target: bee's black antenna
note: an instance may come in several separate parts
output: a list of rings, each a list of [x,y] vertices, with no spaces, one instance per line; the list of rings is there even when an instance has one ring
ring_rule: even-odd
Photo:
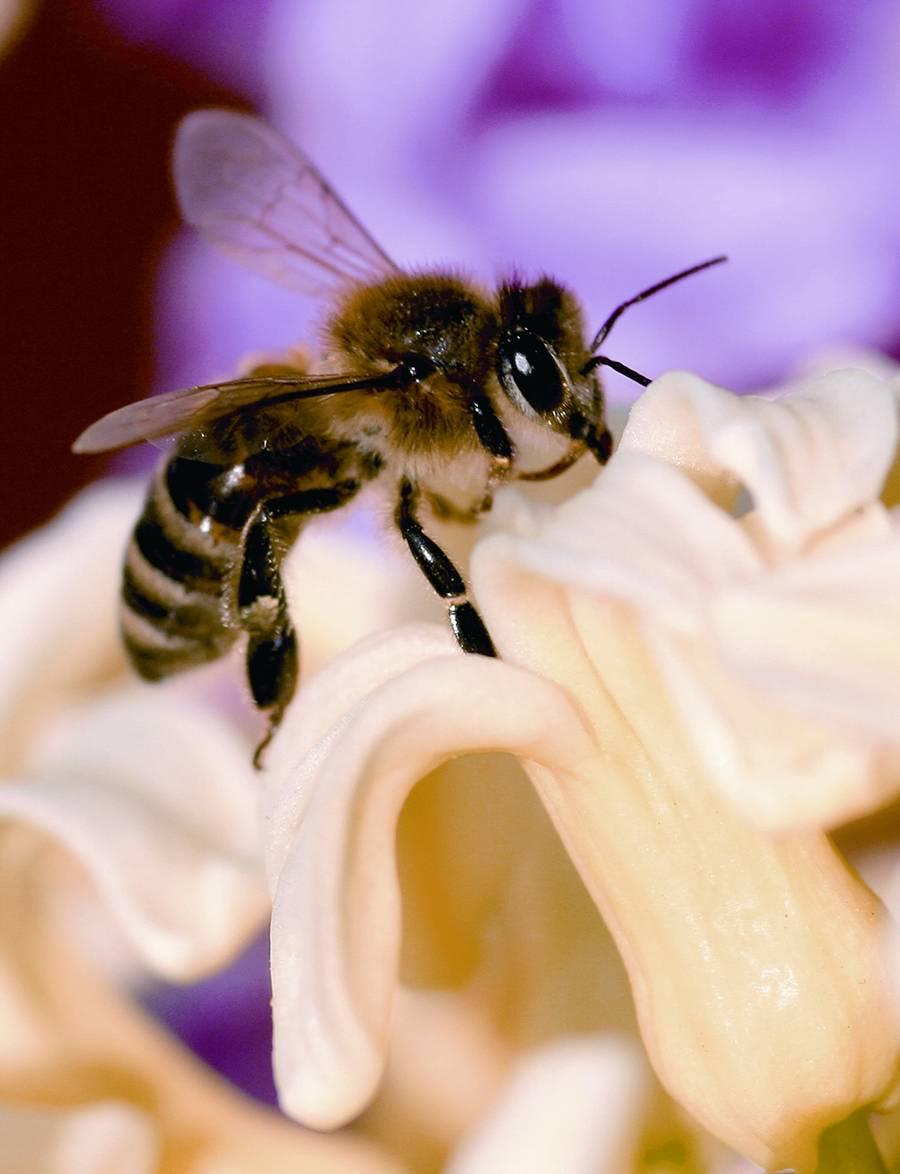
[[[593,356],[582,369],[582,374],[587,374],[596,367],[601,365],[609,367],[644,387],[649,386],[651,380],[633,369],[622,363],[604,356]]]
[[[720,255],[684,270],[648,288],[616,307],[597,332],[590,347],[591,352],[596,352],[605,340],[615,324],[626,309],[650,297],[681,280],[727,260],[726,255]],[[628,369],[622,370],[622,365],[598,356],[595,360],[592,360],[587,369],[602,364],[607,365],[632,378],[637,374]],[[646,385],[649,381],[641,377],[637,381]]]

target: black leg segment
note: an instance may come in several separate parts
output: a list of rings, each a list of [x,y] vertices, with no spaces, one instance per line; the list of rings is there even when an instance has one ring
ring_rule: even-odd
[[[280,571],[281,558],[289,545],[277,533],[278,520],[294,518],[338,508],[357,492],[358,482],[347,480],[330,487],[305,490],[266,501],[260,505],[247,524],[243,538],[243,558],[237,583],[236,600],[241,625],[248,634],[246,657],[247,678],[255,705],[268,714],[269,725],[266,735],[255,751],[253,762],[257,769],[261,768],[262,754],[270,742],[294,694],[299,674],[299,654],[297,637],[292,624]]]
[[[263,505],[253,517],[245,530],[243,546],[243,559],[238,587],[237,603],[241,610],[251,607],[257,600],[268,598],[277,599],[282,590],[277,556],[271,528],[271,516]]]
[[[278,705],[287,686],[292,694],[296,680],[298,660],[296,633],[284,614],[274,623],[266,636],[255,634],[249,638],[247,653],[247,674],[254,702],[261,709],[268,709]]]
[[[611,456],[613,444],[612,436],[608,428],[604,427],[599,429],[591,424],[585,436],[585,440],[587,447],[601,465],[605,465]]]
[[[295,690],[299,671],[299,659],[296,635],[286,608],[283,608],[267,635],[251,634],[248,643],[246,658],[248,680],[255,704],[263,711],[268,711],[269,723],[265,736],[254,751],[253,764],[256,769],[261,769],[263,752],[270,742],[282,719]]]
[[[464,652],[496,657],[496,652],[489,634],[479,614],[472,604],[467,601],[462,603],[452,603],[449,608],[449,618],[451,629],[459,645]]]
[[[604,425],[598,425],[579,413],[574,413],[570,421],[570,433],[574,440],[583,442],[586,447],[601,465],[606,464],[612,454],[613,442],[612,436],[608,428]]]
[[[496,460],[507,465],[511,463],[514,455],[512,443],[488,396],[479,390],[473,390],[470,395],[470,408],[473,424],[480,443]]]
[[[487,630],[476,609],[466,598],[466,586],[463,577],[448,556],[438,544],[424,532],[415,515],[416,495],[411,483],[405,479],[401,485],[400,499],[396,513],[397,524],[417,564],[436,593],[447,602],[451,629],[462,651],[488,656],[497,655]]]
[[[457,569],[445,553],[422,529],[418,522],[410,518],[400,523],[401,531],[417,564],[437,594],[444,599],[453,599],[465,595],[466,591],[465,582]]]

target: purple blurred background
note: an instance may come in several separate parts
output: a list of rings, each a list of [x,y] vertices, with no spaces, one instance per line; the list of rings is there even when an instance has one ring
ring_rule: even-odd
[[[314,309],[242,271],[179,230],[167,176],[168,147],[177,118],[198,105],[216,103],[257,109],[306,147],[391,255],[405,265],[448,263],[489,281],[515,266],[526,275],[549,271],[579,291],[596,326],[616,303],[682,267],[724,251],[732,261],[630,312],[617,328],[606,352],[652,375],[683,365],[737,390],[772,384],[819,348],[843,342],[872,345],[900,357],[900,215],[897,210],[900,133],[900,7],[894,1],[742,0],[362,0],[43,0],[23,38],[0,61],[4,166],[0,197],[2,219],[5,507],[0,516],[2,542],[30,528],[106,467],[103,458],[74,458],[67,447],[87,421],[144,394],[226,375],[245,352],[296,343],[310,327]],[[264,950],[258,945],[241,965],[200,992],[162,993],[152,1001],[190,1042],[258,1095],[270,1096]],[[630,399],[634,387],[609,377],[612,396]]]
[[[652,374],[683,365],[740,390],[768,384],[826,343],[853,342],[900,350],[900,216],[895,212],[900,131],[900,8],[891,0],[851,5],[806,0],[519,0],[382,0],[39,0],[31,27],[0,63],[4,155],[2,276],[6,494],[0,538],[7,540],[38,522],[105,463],[69,456],[68,444],[83,424],[109,408],[156,390],[226,375],[244,352],[292,343],[309,330],[311,308],[234,267],[179,231],[167,179],[167,147],[177,118],[196,105],[219,103],[257,108],[305,146],[391,253],[405,264],[451,263],[489,280],[515,266],[528,275],[547,269],[579,290],[596,325],[619,300],[683,266],[724,251],[732,262],[630,312],[617,328],[608,352]],[[609,377],[612,395],[630,398],[633,388]]]

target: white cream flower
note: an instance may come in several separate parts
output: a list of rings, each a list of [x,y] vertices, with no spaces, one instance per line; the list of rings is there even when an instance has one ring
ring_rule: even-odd
[[[52,526],[24,541],[8,555],[0,571],[0,663],[0,739],[5,777],[0,788],[0,817],[39,828],[81,863],[136,952],[156,973],[185,981],[218,969],[260,928],[269,909],[256,857],[255,780],[248,762],[247,739],[233,731],[226,715],[217,713],[196,682],[151,690],[130,679],[117,633],[117,602],[122,551],[140,501],[136,486],[111,481],[82,496]]]
[[[388,1171],[445,1168],[459,1174],[548,1169],[596,1171],[745,1170],[664,1098],[633,1035],[625,974],[573,862],[625,959],[647,1054],[666,1087],[714,1135],[758,1163],[811,1169],[820,1131],[892,1092],[898,1036],[879,943],[881,911],[820,830],[887,800],[897,791],[896,736],[887,719],[893,681],[894,516],[877,498],[897,450],[894,401],[879,380],[843,372],[778,403],[739,401],[686,375],[660,379],[637,406],[619,453],[594,486],[557,509],[509,503],[473,559],[473,584],[504,661],[462,657],[442,628],[422,624],[371,638],[308,681],[288,715],[262,779],[248,769],[250,738],[234,730],[205,671],[154,690],[127,682],[114,628],[119,555],[138,503],[133,490],[111,484],[96,491],[0,565],[0,724],[7,782],[0,792],[4,943],[0,955],[0,1128],[8,1141],[0,1165],[58,1171]],[[89,880],[147,969],[185,979],[223,966],[267,912],[254,813],[263,786],[265,865],[271,890],[276,1072],[284,1108],[305,1123],[330,1128],[353,1120],[360,1137],[318,1137],[275,1118],[223,1087],[114,992],[109,976],[74,949]],[[346,630],[406,606],[379,588]],[[306,542],[287,570],[298,607],[316,546]],[[312,633],[313,660],[326,660],[341,632]]]
[[[139,982],[141,970],[188,981],[228,963],[268,916],[268,901],[257,851],[256,812],[257,779],[250,766],[252,739],[235,731],[226,713],[217,713],[209,674],[151,690],[129,679],[115,629],[122,550],[141,501],[136,487],[112,481],[82,496],[56,522],[11,550],[0,567],[0,736],[4,776],[0,797],[0,1174],[138,1174],[165,1169],[208,1174],[309,1169],[390,1174],[398,1169],[391,1157],[353,1138],[319,1138],[254,1105],[213,1077],[115,990],[109,954],[91,958],[98,944],[112,939],[97,934],[100,907],[110,911],[130,947],[129,980]]]
[[[304,1122],[330,1128],[354,1117],[372,1098],[384,1070],[400,955],[400,901],[394,853],[396,823],[411,788],[438,765],[461,753],[503,750],[519,757],[623,955],[648,1055],[666,1088],[713,1134],[763,1166],[812,1170],[820,1133],[865,1106],[884,1104],[894,1089],[900,1039],[880,943],[882,908],[841,859],[822,830],[893,796],[900,781],[896,726],[900,553],[893,516],[878,500],[896,452],[896,407],[887,385],[858,371],[825,376],[784,401],[738,400],[688,375],[666,376],[638,402],[619,452],[590,490],[475,549],[474,589],[503,661],[459,656],[442,630],[417,626],[371,640],[323,671],[293,707],[273,751],[267,782],[267,866],[274,900],[272,942],[276,1075],[284,1108]],[[502,841],[505,828],[494,821],[487,830]]]
[[[897,407],[890,389],[866,372],[845,370],[811,380],[781,400],[735,399],[692,378],[660,382],[636,407],[622,443],[622,456],[660,455],[684,466],[701,493],[683,477],[670,487],[670,473],[656,469],[646,482],[654,501],[633,500],[626,507],[643,515],[645,527],[666,528],[666,515],[678,514],[672,533],[690,538],[679,549],[671,548],[666,599],[648,600],[640,562],[628,554],[611,569],[612,550],[601,555],[594,572],[622,601],[638,604],[653,630],[648,638],[711,777],[749,817],[775,829],[836,825],[889,799],[900,785],[900,732],[896,720],[900,698],[900,545],[896,518],[878,498],[893,468],[897,446]],[[734,522],[714,502],[730,505],[739,486],[756,507]],[[630,475],[621,459],[614,470],[619,480]],[[663,479],[651,489],[652,475]]]

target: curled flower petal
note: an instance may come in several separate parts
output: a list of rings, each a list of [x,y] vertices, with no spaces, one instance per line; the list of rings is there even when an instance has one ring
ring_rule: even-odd
[[[650,645],[668,688],[677,699],[678,710],[709,773],[727,800],[753,822],[774,832],[803,830],[836,823],[859,815],[889,798],[897,788],[897,771],[890,755],[855,736],[842,737],[834,726],[796,712],[786,721],[784,702],[778,702],[776,691],[762,693],[744,684],[705,651],[655,636]]]
[[[848,558],[824,558],[772,575],[764,586],[733,593],[714,607],[711,618],[721,663],[679,668],[674,652],[666,661],[685,718],[700,744],[709,744],[707,759],[722,789],[753,819],[777,828],[840,824],[891,801],[900,787],[900,734],[896,719],[899,704],[900,647],[886,636],[900,621],[896,602],[900,588],[900,542],[871,543]],[[794,714],[789,738],[785,739],[785,706]],[[731,743],[731,750],[708,741],[719,734]]]
[[[900,786],[896,683],[900,678],[900,642],[894,639],[900,583],[900,531],[877,499],[894,457],[897,409],[891,389],[869,373],[841,370],[818,377],[780,401],[734,397],[684,373],[660,378],[635,407],[616,458],[592,489],[578,495],[530,533],[497,537],[512,568],[495,590],[515,591],[518,568],[633,609],[709,770],[729,799],[766,827],[794,828],[841,822],[890,799]],[[726,510],[741,483],[751,492],[751,510],[738,518]]]
[[[297,704],[289,710],[283,727],[287,732],[276,740],[269,757],[262,815],[266,839],[265,857],[270,886],[274,889],[295,835],[300,828],[316,782],[319,762],[354,706],[366,698],[373,687],[387,682],[425,659],[446,653],[452,649],[445,633],[429,625],[407,627],[404,641],[369,639],[355,646],[353,656],[338,657],[306,685],[303,692],[302,718]],[[286,777],[291,777],[291,786],[283,785]]]
[[[136,686],[58,717],[32,752],[26,777],[0,788],[0,816],[38,826],[81,862],[142,959],[160,974],[184,981],[224,964],[258,929],[269,905],[256,853],[255,780],[248,761],[246,741],[231,730],[223,718],[204,710],[176,690],[149,690]]]
[[[612,462],[596,489],[583,492],[561,506],[533,532],[517,537],[499,534],[496,541],[514,544],[517,563],[560,583],[601,592],[613,598],[625,599],[677,629],[697,630],[712,597],[759,574],[762,562],[750,539],[689,480],[670,467],[639,453],[625,453]]]
[[[0,722],[6,779],[0,790],[0,814],[8,826],[17,821],[35,825],[81,861],[143,961],[164,975],[182,979],[198,976],[232,956],[256,929],[268,908],[261,871],[256,862],[255,780],[249,766],[249,748],[222,717],[204,709],[188,681],[155,688],[126,683],[126,667],[117,626],[122,553],[139,507],[139,486],[113,480],[82,494],[53,523],[17,545],[0,563]]]
[[[384,680],[357,714],[351,710],[336,739],[331,735],[310,752],[308,767],[328,780],[313,791],[301,823],[275,877],[272,929],[272,966],[276,1080],[284,1109],[315,1127],[332,1127],[352,1117],[370,1100],[382,1071],[392,993],[396,982],[400,933],[397,879],[390,864],[395,827],[401,804],[416,781],[462,746],[472,750],[515,748],[527,759],[547,754],[562,729],[568,756],[588,751],[588,741],[577,716],[558,689],[498,662],[477,661],[454,654],[446,637],[434,633],[445,652],[393,679]],[[367,660],[403,660],[422,649],[420,633],[371,640],[359,654],[360,678],[366,679]],[[332,675],[339,681],[352,662],[346,659],[325,670],[318,680],[324,689]],[[278,784],[287,790],[295,784],[289,772]],[[498,695],[508,700],[501,708],[496,705]]]
[[[813,535],[842,521],[867,502],[876,501],[897,449],[897,411],[893,394],[884,381],[865,371],[849,369],[829,372],[795,387],[790,395],[775,401],[752,396],[738,398],[687,373],[672,373],[657,380],[634,407],[621,442],[621,450],[645,452],[707,480],[714,469],[747,487],[756,509],[756,519],[776,549],[797,549]]]
[[[885,632],[900,631],[900,541],[892,534],[888,540],[868,543],[843,557],[824,554],[813,561],[782,568],[767,578],[766,584],[732,592],[715,607],[712,619],[725,667],[740,672],[742,677],[822,719],[850,725],[862,733],[894,741],[900,738],[896,720],[900,707],[900,650],[884,638]]]

